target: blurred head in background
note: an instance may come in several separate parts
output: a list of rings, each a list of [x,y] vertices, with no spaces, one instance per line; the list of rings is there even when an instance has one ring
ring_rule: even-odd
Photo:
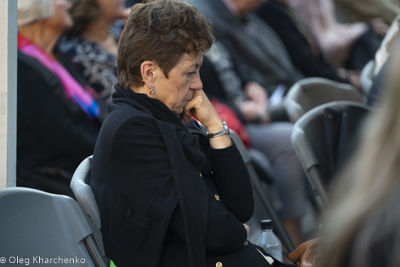
[[[37,22],[44,24],[44,26],[49,26],[58,29],[64,30],[71,27],[73,25],[73,21],[71,17],[68,12],[71,7],[71,3],[67,0],[18,0],[18,29],[24,26]]]
[[[123,0],[71,0],[72,5],[73,5],[70,11],[72,17],[75,23],[74,27],[68,32],[72,36],[76,36],[81,35],[89,28],[91,23],[98,23],[100,22],[104,24],[106,28],[113,24],[116,20],[124,16],[125,5]]]

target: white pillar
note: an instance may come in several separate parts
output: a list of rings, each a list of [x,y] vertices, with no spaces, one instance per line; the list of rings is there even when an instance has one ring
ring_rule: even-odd
[[[0,0],[0,188],[11,187],[16,185],[16,122],[17,96],[16,92],[17,88],[17,5],[17,0]]]

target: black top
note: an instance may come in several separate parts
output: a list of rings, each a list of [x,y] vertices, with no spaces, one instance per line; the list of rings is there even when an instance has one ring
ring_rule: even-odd
[[[195,121],[186,126],[161,102],[116,86],[110,115],[104,121],[94,153],[93,159],[91,183],[100,211],[103,237],[106,255],[112,259],[118,267],[137,265],[142,267],[151,266],[216,266],[217,261],[226,266],[269,266],[253,245],[246,242],[246,232],[242,224],[250,218],[253,212],[253,201],[252,190],[247,170],[235,144],[227,148],[215,150],[211,148],[207,137],[203,134]]]
[[[78,105],[66,99],[62,85],[58,77],[50,71],[34,58],[18,52],[18,73],[17,96],[18,105],[17,112],[17,184],[31,178],[24,176],[37,171],[50,173],[61,172],[70,178],[78,165],[84,158],[92,154],[99,130],[99,124],[90,120]],[[30,171],[22,177],[19,171],[27,167]],[[69,189],[69,180],[65,184]]]
[[[349,81],[339,77],[335,69],[325,60],[316,40],[305,27],[307,27],[294,19],[301,19],[296,17],[286,4],[274,0],[270,0],[260,6],[256,12],[265,22],[273,28],[282,41],[295,67],[302,72],[305,77],[320,77],[342,82],[347,82]],[[304,35],[300,30],[307,31],[307,35]],[[307,36],[310,40],[306,40]]]

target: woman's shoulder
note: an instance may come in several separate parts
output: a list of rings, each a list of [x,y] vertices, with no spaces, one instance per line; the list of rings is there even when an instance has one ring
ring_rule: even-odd
[[[130,103],[121,102],[111,104],[111,111],[110,113],[103,123],[103,127],[110,127],[110,130],[115,130],[119,128],[128,129],[136,129],[135,134],[140,130],[148,129],[148,130],[157,128],[157,121],[155,117],[151,113],[144,109],[140,107],[128,104]]]

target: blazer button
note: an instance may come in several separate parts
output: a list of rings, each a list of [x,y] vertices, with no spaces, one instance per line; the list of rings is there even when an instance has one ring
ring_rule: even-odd
[[[200,177],[202,177],[202,173],[200,173]]]
[[[246,240],[243,245],[246,246],[248,245],[248,241]]]
[[[223,267],[223,264],[221,262],[217,262],[216,265],[216,267]]]
[[[220,197],[216,194],[214,196],[217,201],[220,201]]]

